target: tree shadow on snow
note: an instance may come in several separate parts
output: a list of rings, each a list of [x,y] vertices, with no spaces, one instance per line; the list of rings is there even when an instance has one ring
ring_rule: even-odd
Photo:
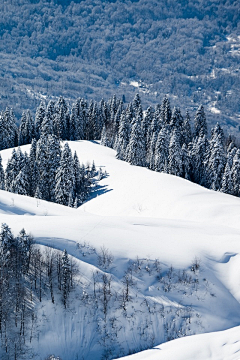
[[[102,186],[100,185],[96,185],[94,189],[91,193],[87,200],[84,202],[86,203],[91,200],[97,197],[107,193],[113,190],[114,189],[107,189],[107,185]]]

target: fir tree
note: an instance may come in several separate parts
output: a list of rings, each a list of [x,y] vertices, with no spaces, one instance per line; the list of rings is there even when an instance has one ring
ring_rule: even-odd
[[[230,167],[228,162],[227,162],[225,167],[222,179],[222,182],[220,191],[224,193],[234,195],[233,178],[233,174]]]
[[[116,155],[117,159],[121,160],[125,160],[126,152],[127,147],[129,142],[129,125],[125,112],[123,112],[121,116],[121,118],[118,135],[118,139],[116,147]]]
[[[46,110],[46,105],[44,101],[41,101],[39,106],[38,107],[36,111],[35,118],[35,131],[36,139],[38,140],[40,138],[41,132],[41,127],[43,120],[45,116]]]
[[[154,132],[152,136],[152,137],[151,141],[150,146],[146,155],[146,163],[150,170],[155,170],[155,151],[157,140],[158,138],[157,133]]]
[[[233,185],[233,194],[236,196],[240,196],[240,186],[239,188],[240,180],[240,149],[238,149],[233,159],[232,173]]]
[[[169,135],[167,130],[165,126],[159,133],[156,144],[155,151],[155,171],[162,172],[166,172],[167,174],[168,165],[168,161]]]
[[[194,120],[194,136],[197,137],[201,136],[202,138],[205,134],[207,136],[208,131],[207,129],[207,125],[206,118],[203,105],[200,105],[196,113]]]
[[[65,205],[67,206],[69,202],[69,197],[71,193],[72,195],[74,190],[75,184],[74,185],[75,178],[74,180],[73,161],[71,151],[67,143],[65,143],[64,148],[62,152],[60,163],[60,165],[56,173],[55,199],[56,202],[60,204]]]
[[[165,96],[162,102],[161,109],[161,117],[164,125],[170,124],[171,118],[172,113],[171,110],[169,99]]]
[[[30,144],[32,140],[35,136],[35,127],[34,123],[33,118],[29,110],[25,111],[27,112],[24,111],[21,118],[21,121],[19,129],[19,139],[18,144],[21,145]]]
[[[146,140],[146,150],[147,152],[148,148],[150,145],[148,141],[149,139],[147,138],[148,132],[148,130],[152,122],[154,114],[154,111],[152,107],[151,106],[147,108],[145,115],[143,118],[141,126],[142,126],[143,134],[143,135]]]
[[[4,170],[2,164],[2,158],[0,154],[0,190],[4,190],[5,188],[5,175]]]
[[[206,170],[206,155],[208,152],[209,145],[205,135],[201,136],[194,139],[193,144],[189,144],[190,149],[189,152],[191,161],[190,162],[190,177],[192,181],[201,185],[209,187],[209,181],[208,176]]]
[[[183,171],[182,154],[182,150],[181,148],[178,134],[176,130],[175,129],[171,137],[169,147],[169,153],[168,170],[169,174],[175,175],[178,176],[183,176]]]
[[[137,119],[133,126],[129,143],[126,151],[127,153],[126,160],[132,165],[145,166],[146,156],[146,150],[145,142],[141,125],[141,119],[140,115],[139,118],[137,115]]]
[[[22,195],[28,195],[28,179],[24,171],[25,170],[20,170],[20,171],[17,176],[14,180],[13,189],[14,187],[14,193]]]
[[[188,145],[192,140],[192,134],[190,122],[190,117],[188,111],[186,112],[186,116],[183,123],[183,139],[184,143],[188,146]]]

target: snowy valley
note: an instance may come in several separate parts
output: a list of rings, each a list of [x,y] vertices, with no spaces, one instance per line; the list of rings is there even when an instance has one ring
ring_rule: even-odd
[[[113,359],[129,355],[128,359],[185,359],[212,360],[222,359],[237,360],[240,356],[239,328],[240,320],[240,227],[239,222],[240,198],[206,189],[179,177],[131,165],[115,158],[116,152],[93,141],[67,141],[72,152],[76,152],[81,163],[90,163],[94,160],[97,170],[101,167],[107,174],[97,185],[90,198],[77,209],[0,190],[0,220],[9,226],[15,237],[23,228],[34,237],[34,247],[40,249],[45,263],[47,257],[56,257],[65,249],[74,263],[75,272],[72,287],[65,305],[58,287],[54,289],[54,303],[51,294],[47,270],[43,267],[43,295],[40,302],[37,289],[30,305],[34,308],[34,319],[26,327],[24,354],[18,354],[18,359],[45,359],[52,354],[63,360],[86,359]],[[11,156],[12,148],[0,151],[4,168]],[[14,351],[10,343],[8,355],[2,347],[2,359],[13,358]],[[30,145],[24,145],[21,150],[30,152]],[[129,354],[149,349],[134,355]]]

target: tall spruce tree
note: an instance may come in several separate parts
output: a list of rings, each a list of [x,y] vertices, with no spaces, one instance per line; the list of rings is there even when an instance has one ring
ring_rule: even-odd
[[[163,127],[159,133],[156,144],[155,151],[155,171],[168,173],[167,172],[168,168],[169,145],[169,135],[168,131],[166,127]]]
[[[118,135],[118,139],[116,147],[116,155],[117,159],[121,160],[125,160],[126,152],[127,147],[129,142],[129,124],[125,113],[124,111],[121,115],[121,117]]]
[[[182,160],[183,156],[182,155],[182,151],[180,143],[180,140],[176,128],[170,138],[169,151],[168,170],[169,174],[175,175],[178,176],[183,176],[183,164]]]
[[[41,132],[41,127],[43,120],[45,116],[46,110],[46,105],[44,101],[42,100],[36,111],[35,118],[35,131],[36,139],[38,140],[40,138]]]
[[[225,167],[223,175],[221,184],[221,188],[220,191],[227,194],[234,195],[233,177],[233,174],[228,162],[227,162]]]
[[[136,120],[133,125],[130,139],[126,152],[127,153],[126,160],[132,165],[145,166],[146,160],[146,150],[145,141],[142,128],[141,125],[141,115],[137,116]]]
[[[207,137],[208,132],[206,118],[203,105],[200,105],[196,113],[194,120],[194,136],[197,137],[206,135]]]
[[[55,197],[55,201],[60,204],[65,205],[67,206],[69,202],[69,196],[73,197],[75,184],[73,164],[73,160],[71,151],[67,143],[65,143],[62,153],[59,168],[57,169],[56,176]]]
[[[2,158],[0,153],[0,190],[5,190],[5,175],[2,163]]]
[[[240,159],[240,149],[238,149],[233,159],[232,173],[233,185],[233,193],[234,195],[239,197],[240,195]]]

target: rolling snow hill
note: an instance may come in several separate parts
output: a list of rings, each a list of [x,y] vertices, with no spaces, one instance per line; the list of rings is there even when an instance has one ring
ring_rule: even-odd
[[[81,289],[76,297],[72,296],[68,311],[47,302],[37,304],[40,335],[33,342],[34,350],[40,360],[52,353],[66,359],[101,359],[103,347],[107,349],[109,358],[114,358],[155,346],[178,336],[190,335],[195,336],[175,340],[138,354],[130,356],[129,359],[179,359],[189,360],[195,358],[199,360],[238,359],[240,347],[238,339],[240,319],[240,227],[239,219],[240,209],[240,199],[227,195],[211,191],[177,177],[153,172],[145,168],[136,167],[115,159],[115,153],[112,149],[106,148],[93,141],[68,142],[72,150],[76,151],[81,162],[95,161],[96,167],[101,167],[107,174],[93,193],[92,198],[77,209],[70,208],[36,199],[6,192],[0,190],[0,223],[8,223],[15,235],[24,227],[27,232],[31,232],[38,244],[52,247],[61,250],[65,249],[75,258],[80,269],[80,279]],[[109,321],[105,329],[112,335],[116,331],[116,340],[110,339],[108,345],[99,342],[99,330],[104,340],[98,309],[90,310],[82,299],[82,293],[89,292],[93,281],[93,271],[105,272],[112,277],[112,285],[116,298],[121,291],[129,264],[131,264],[134,285],[131,290],[131,301],[127,306],[126,316],[122,318],[121,306],[110,310],[112,319],[116,316],[117,327]],[[96,254],[100,254],[104,248],[114,257],[110,267],[104,269],[99,265]],[[11,149],[1,151],[4,167],[11,154]],[[212,331],[211,335],[193,335]],[[29,146],[24,146],[23,150],[28,152]],[[154,268],[162,275],[156,276]],[[200,268],[194,267],[198,263]]]

